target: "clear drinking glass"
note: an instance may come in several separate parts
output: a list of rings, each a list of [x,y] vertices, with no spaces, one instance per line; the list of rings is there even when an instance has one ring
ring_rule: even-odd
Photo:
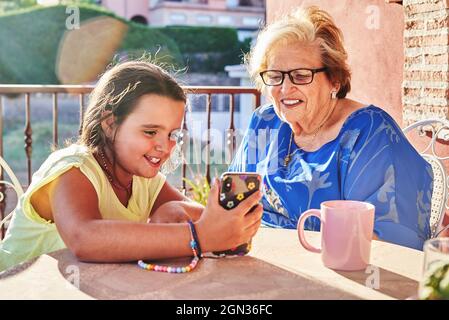
[[[422,278],[420,282],[418,295],[420,299],[449,299],[449,237],[443,237],[441,238],[436,238],[427,240],[424,245],[424,258]]]

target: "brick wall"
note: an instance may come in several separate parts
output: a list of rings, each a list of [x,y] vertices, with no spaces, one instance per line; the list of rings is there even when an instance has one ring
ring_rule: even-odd
[[[449,28],[449,0],[404,0],[404,64],[403,89],[403,125],[405,126],[422,119],[433,117],[445,119],[449,117]],[[449,150],[447,144],[436,143],[436,153],[441,156],[449,156]],[[421,151],[427,146],[428,141],[419,137],[411,137],[414,144]],[[443,226],[449,224],[449,211],[447,211],[443,221]],[[446,169],[449,173],[449,162],[445,161]],[[449,237],[449,231],[441,235]]]
[[[403,127],[419,120],[430,117],[447,118],[449,114],[449,40],[448,36],[449,24],[449,0],[403,0],[404,10],[404,56],[403,97]]]

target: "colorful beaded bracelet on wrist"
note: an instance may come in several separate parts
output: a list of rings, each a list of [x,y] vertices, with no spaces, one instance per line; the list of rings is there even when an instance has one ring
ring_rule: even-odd
[[[141,268],[146,270],[153,271],[172,273],[184,273],[192,271],[196,267],[199,260],[200,256],[197,251],[199,249],[199,245],[195,240],[194,232],[196,236],[196,231],[193,223],[189,220],[189,227],[191,236],[191,240],[189,243],[193,253],[194,258],[192,260],[190,264],[184,267],[177,267],[165,266],[157,265],[149,263],[145,263],[143,260],[139,260],[137,264]]]
[[[202,251],[198,236],[196,230],[195,226],[193,222],[194,221],[189,220],[188,222],[190,227],[191,233],[191,235],[197,246],[196,247],[198,255],[201,259],[202,255]]]

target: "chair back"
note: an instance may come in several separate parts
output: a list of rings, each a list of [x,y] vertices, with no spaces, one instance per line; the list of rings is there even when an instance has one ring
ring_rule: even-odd
[[[23,189],[16,176],[10,167],[4,159],[0,155],[0,206],[1,214],[0,229],[2,232],[0,232],[0,240],[4,232],[2,231],[5,225],[6,225],[12,216],[12,212],[8,213],[3,212],[6,207],[6,191],[11,188],[16,194],[18,199],[24,193]],[[5,179],[9,178],[9,180]]]
[[[449,156],[443,156],[438,154],[436,145],[438,138],[445,140],[449,139],[449,121],[441,119],[425,119],[417,122],[403,129],[404,134],[409,135],[414,132],[425,141],[425,148],[422,150],[418,150],[425,160],[431,164],[434,178],[433,183],[433,191],[431,199],[431,215],[430,219],[431,237],[436,237],[441,230],[444,216],[447,208],[449,209],[447,202],[449,198],[448,177],[445,165],[446,162],[449,158]],[[424,137],[432,137],[429,139],[425,140]]]

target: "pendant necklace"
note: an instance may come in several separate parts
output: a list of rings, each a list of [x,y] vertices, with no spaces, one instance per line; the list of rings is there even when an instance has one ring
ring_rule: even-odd
[[[287,154],[284,158],[284,166],[287,167],[292,159],[293,153],[291,153],[291,149],[293,140],[293,135],[294,137],[293,130],[291,133],[289,145]],[[315,132],[313,135],[312,142],[313,142],[321,128],[322,128],[325,122],[315,131]]]
[[[287,167],[292,159],[293,153],[291,153],[291,148],[293,140],[293,135],[294,137],[293,130],[291,133],[289,145],[287,154],[284,158],[284,166]],[[329,115],[326,119],[317,129],[313,134],[313,136],[311,142],[313,142],[321,129],[331,117],[333,113],[336,108],[339,101],[337,100],[332,110]],[[301,148],[299,147],[299,149],[303,149]]]

